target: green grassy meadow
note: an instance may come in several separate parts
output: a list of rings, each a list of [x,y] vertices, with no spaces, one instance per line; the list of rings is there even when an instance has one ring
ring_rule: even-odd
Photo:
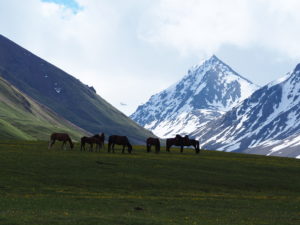
[[[133,154],[121,154],[120,148],[115,154],[104,151],[98,152],[80,152],[78,143],[75,150],[60,150],[60,144],[56,144],[53,149],[47,150],[47,142],[19,141],[0,141],[0,224],[19,225],[31,225],[35,224],[44,225],[85,225],[89,224],[118,225],[167,225],[184,224],[191,225],[208,224],[213,225],[220,224],[233,225],[237,224],[246,225],[270,224],[274,225],[300,224],[300,161],[295,159],[269,157],[209,151],[203,151],[197,155],[191,150],[186,149],[181,155],[177,149],[171,149],[171,153],[166,153],[163,147],[161,154],[147,153],[144,146],[134,146]]]

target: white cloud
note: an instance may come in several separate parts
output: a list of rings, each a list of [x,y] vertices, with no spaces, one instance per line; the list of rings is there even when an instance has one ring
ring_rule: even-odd
[[[150,42],[176,48],[183,54],[200,53],[211,54],[215,52],[223,45],[233,45],[243,47],[248,47],[255,44],[277,50],[290,56],[291,57],[300,57],[300,45],[296,43],[300,40],[300,30],[298,29],[300,22],[300,2],[296,0],[212,0],[161,0],[158,7],[148,12],[149,18],[145,19],[147,24],[141,31],[141,37]]]
[[[300,24],[300,2],[296,0],[148,0],[77,0],[81,9],[76,13],[62,5],[34,0],[21,1],[17,0],[0,1],[0,33],[78,78],[88,85],[94,86],[99,94],[115,106],[120,107],[119,103],[124,102],[129,105],[121,109],[128,114],[153,94],[170,85],[182,77],[187,69],[200,58],[216,52],[224,46],[233,46],[237,48],[253,48],[258,51],[262,48],[268,48],[275,52],[281,52],[275,56],[283,57],[300,58],[300,52],[300,32],[298,28]]]
[[[162,43],[168,46],[178,48],[182,53],[187,54],[191,52],[203,52],[207,54],[212,54],[223,44],[227,44],[244,45],[251,41],[252,37],[252,26],[247,8],[247,1],[241,0],[229,0],[225,1],[221,0],[162,0],[159,7],[150,12],[152,18],[147,20],[148,26],[142,31],[141,36],[148,41]]]

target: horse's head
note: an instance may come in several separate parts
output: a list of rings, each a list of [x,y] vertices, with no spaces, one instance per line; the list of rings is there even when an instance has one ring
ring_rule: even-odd
[[[128,152],[131,153],[132,151],[132,146],[129,142],[128,144]]]

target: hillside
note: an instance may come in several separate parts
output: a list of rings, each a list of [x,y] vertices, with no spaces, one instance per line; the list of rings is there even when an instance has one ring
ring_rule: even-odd
[[[35,139],[44,140],[49,140],[49,135],[53,132],[67,132],[74,138],[78,140],[82,136],[87,133],[87,132],[69,122],[44,106],[38,103],[18,90],[1,77],[0,78],[0,139],[14,139],[37,140]]]
[[[299,173],[300,167],[299,160],[287,158],[271,157],[208,151],[202,151],[198,156],[192,151],[185,150],[182,155],[175,148],[168,154],[164,150],[159,154],[151,153],[147,154],[145,147],[134,146],[133,154],[121,154],[119,148],[115,154],[109,154],[103,151],[99,153],[80,152],[78,144],[74,151],[62,151],[58,144],[51,150],[47,150],[47,142],[0,142],[0,224],[7,224],[26,225],[30,224],[57,225],[174,225],[256,225],[260,224],[271,225],[298,225],[300,220],[300,197],[299,193],[300,185]]]
[[[48,107],[55,112],[78,126],[92,133],[105,132],[107,135],[114,134],[128,135],[132,142],[139,142],[144,141],[147,137],[152,135],[150,132],[138,125],[99,96],[92,87],[87,86],[77,79],[21,47],[4,37],[0,35],[0,75],[20,90],[35,100]]]
[[[144,104],[140,106],[130,117],[144,127],[151,130],[160,137],[166,138],[175,136],[177,134],[185,135],[190,134],[195,131],[202,131],[207,123],[216,119],[235,106],[240,102],[252,94],[257,88],[259,87],[240,75],[214,55],[212,57],[195,66],[188,70],[187,75],[167,89],[159,93],[154,95]]]

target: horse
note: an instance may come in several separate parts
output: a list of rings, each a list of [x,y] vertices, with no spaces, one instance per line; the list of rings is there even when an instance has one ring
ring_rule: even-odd
[[[132,150],[132,146],[129,142],[128,138],[125,136],[111,135],[110,137],[109,135],[108,146],[108,151],[109,153],[112,147],[112,151],[114,152],[114,146],[115,144],[120,145],[122,145],[123,146],[122,153],[124,153],[125,147],[126,145],[127,147],[128,154],[129,152],[130,154]]]
[[[151,150],[151,146],[154,145],[155,147],[155,152],[158,153],[160,152],[160,140],[158,138],[154,138],[150,137],[148,138],[147,138],[146,142],[147,152],[150,152]]]
[[[62,141],[63,143],[61,147],[61,148],[65,147],[66,150],[66,143],[69,142],[71,150],[72,148],[73,150],[74,145],[69,135],[65,133],[52,133],[50,137],[49,146],[48,144],[48,149],[49,149],[54,145],[55,141]]]
[[[188,139],[190,138],[186,135],[185,137],[179,136],[181,135],[176,135],[176,137],[174,138],[168,138],[166,141],[166,151],[169,152],[172,145],[179,146],[181,147],[180,151],[182,154],[183,150],[183,147],[186,146],[191,146],[191,145],[195,148],[195,152],[198,153],[200,152],[199,143],[200,142],[194,139]]]
[[[90,144],[90,150],[88,151],[93,151],[93,144],[96,144],[96,150],[100,151],[101,148],[104,147],[104,142],[105,138],[104,133],[101,133],[101,135],[97,134],[91,137],[87,137],[85,136],[81,138],[81,146],[80,150],[82,151],[83,149],[85,152],[85,145],[86,143]]]

